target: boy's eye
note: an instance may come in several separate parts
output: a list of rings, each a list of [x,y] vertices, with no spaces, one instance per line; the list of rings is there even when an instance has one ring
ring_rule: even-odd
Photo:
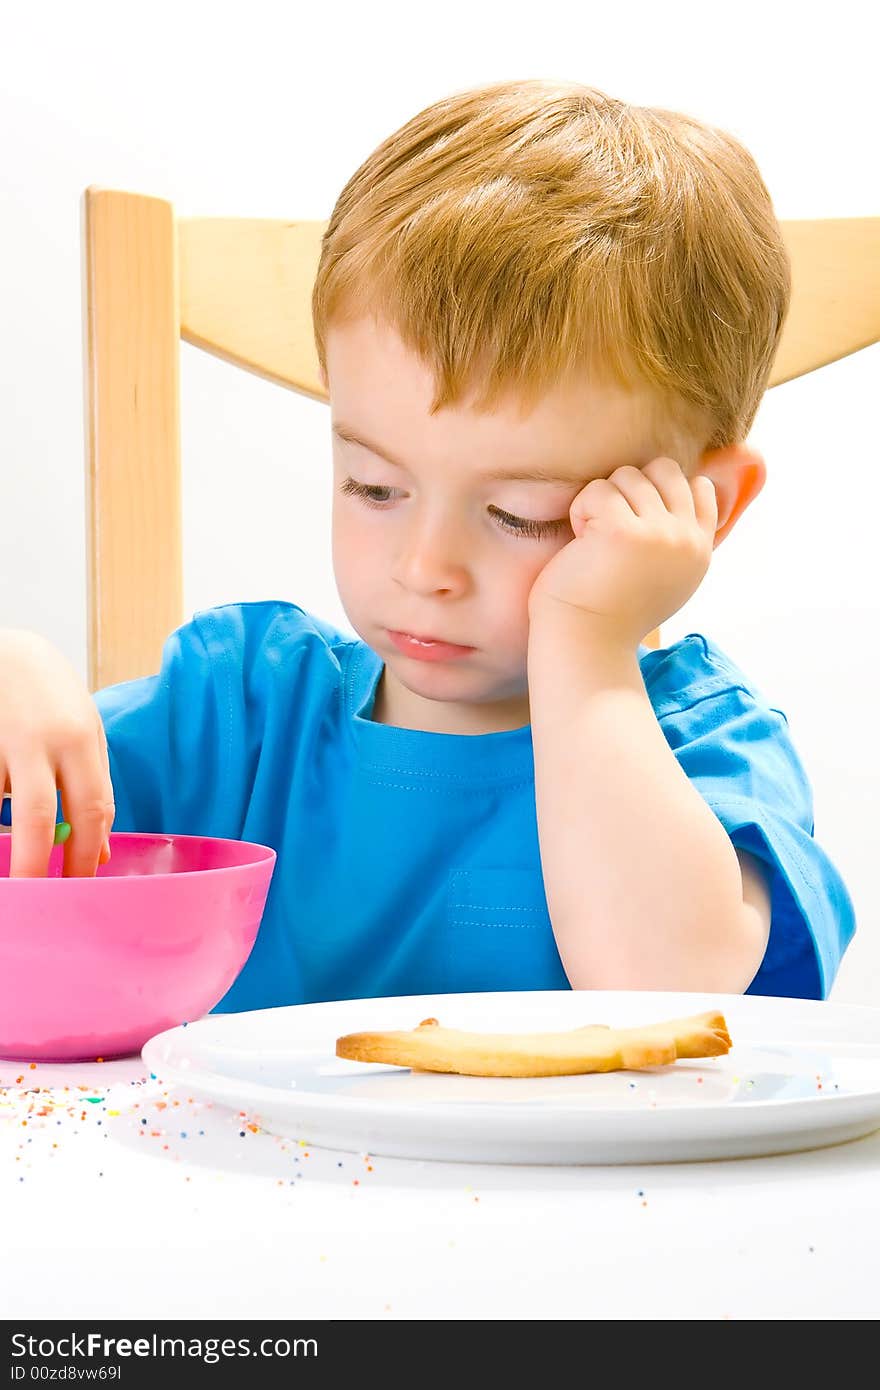
[[[570,528],[570,521],[568,517],[544,521],[519,517],[492,506],[490,510],[502,528],[518,535],[541,538]],[[388,495],[395,490],[386,486],[361,484],[348,477],[341,485],[342,493],[359,497],[369,505],[381,507],[390,500]]]
[[[347,477],[342,484],[340,489],[343,494],[358,496],[369,503],[375,505],[379,505],[390,500],[387,496],[376,496],[376,494],[387,494],[394,490],[386,486],[361,484]]]
[[[540,538],[566,530],[570,529],[570,521],[568,517],[543,521],[517,517],[493,506],[490,510],[504,528],[518,534]]]

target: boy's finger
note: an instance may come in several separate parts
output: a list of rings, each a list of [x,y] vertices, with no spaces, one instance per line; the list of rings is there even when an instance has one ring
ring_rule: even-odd
[[[713,480],[707,475],[698,475],[691,483],[696,517],[703,530],[710,536],[714,536],[718,522],[718,508],[717,493]]]
[[[98,743],[103,767],[108,781],[110,781],[110,775],[109,750],[106,737],[106,733],[100,715],[96,710],[96,722]]]
[[[106,737],[106,733],[100,716],[96,710],[98,737],[100,750],[106,781],[113,795],[108,743]],[[111,858],[111,850],[109,838],[113,823],[111,819],[107,826],[107,833],[104,840],[99,861],[99,866],[108,862]]]
[[[97,719],[97,741],[99,745],[101,756],[101,762],[110,792],[111,798],[113,798],[113,782],[110,775],[110,749],[107,745],[107,735],[99,715]],[[107,833],[104,837],[104,843],[101,847],[99,865],[106,865],[110,859],[110,832],[113,828],[113,820],[115,809],[107,826]]]
[[[64,847],[63,877],[94,877],[114,814],[112,787],[105,772],[99,749],[95,746],[70,751],[59,765],[58,774],[64,817],[72,829]]]
[[[4,797],[8,787],[5,763],[0,759],[0,835],[8,835],[11,829],[11,802]],[[11,842],[8,848],[11,855]]]
[[[9,770],[9,781],[12,793],[12,821],[10,877],[47,877],[57,818],[57,793],[54,772],[47,763],[31,763],[20,767],[13,763]]]

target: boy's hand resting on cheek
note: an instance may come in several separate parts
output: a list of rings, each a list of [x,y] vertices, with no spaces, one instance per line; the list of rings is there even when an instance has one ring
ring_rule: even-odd
[[[57,793],[60,788],[65,817],[73,829],[64,847],[64,876],[95,876],[98,865],[110,858],[108,839],[115,812],[106,741],[99,713],[84,681],[61,653],[36,633],[0,628],[0,791],[12,791],[11,877],[38,877],[47,875],[57,819]]]
[[[598,640],[633,648],[678,610],[697,589],[709,568],[717,525],[717,502],[713,482],[704,474],[688,480],[679,464],[669,457],[658,457],[641,469],[629,465],[618,468],[606,479],[596,479],[587,484],[573,501],[569,515],[576,538],[560,549],[540,572],[529,593],[529,615],[532,620],[544,609],[560,602],[582,611],[586,620],[595,624]]]

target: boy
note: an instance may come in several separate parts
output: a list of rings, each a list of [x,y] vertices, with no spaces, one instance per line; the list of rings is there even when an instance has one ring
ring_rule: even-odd
[[[41,638],[7,631],[0,640],[0,778],[15,794],[14,873],[45,872],[59,789],[71,833],[64,871],[90,874],[107,857],[109,828],[231,836],[274,845],[279,856],[257,944],[217,1011],[373,995],[558,988],[663,989],[826,997],[854,928],[852,904],[838,872],[814,839],[811,791],[785,721],[716,645],[698,633],[655,652],[643,640],[693,595],[720,543],[765,484],[765,462],[743,444],[764,391],[789,304],[789,264],[769,196],[751,157],[732,137],[671,112],[632,107],[576,83],[498,82],[433,104],[381,144],[342,190],[328,225],[313,296],[316,348],[332,406],[334,575],[356,639],[285,601],[230,605],[200,613],[167,639],[159,674],[89,694]]]

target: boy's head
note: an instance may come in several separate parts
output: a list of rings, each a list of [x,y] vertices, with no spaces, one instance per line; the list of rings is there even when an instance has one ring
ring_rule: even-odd
[[[316,347],[331,399],[334,460],[334,564],[340,595],[354,628],[386,661],[375,717],[420,728],[471,733],[513,727],[528,720],[526,656],[528,590],[542,567],[573,536],[566,513],[581,487],[627,462],[642,466],[661,453],[676,458],[689,477],[707,472],[717,487],[720,543],[764,483],[764,462],[743,446],[768,380],[790,300],[790,264],[767,190],[750,154],[730,136],[675,112],[629,106],[581,84],[528,81],[494,84],[436,102],[383,142],[346,184],[329,219],[313,294]],[[463,656],[429,662],[400,651],[388,631],[394,628],[470,645]],[[539,468],[560,481],[520,481],[488,475]],[[531,528],[503,525],[511,515]]]

